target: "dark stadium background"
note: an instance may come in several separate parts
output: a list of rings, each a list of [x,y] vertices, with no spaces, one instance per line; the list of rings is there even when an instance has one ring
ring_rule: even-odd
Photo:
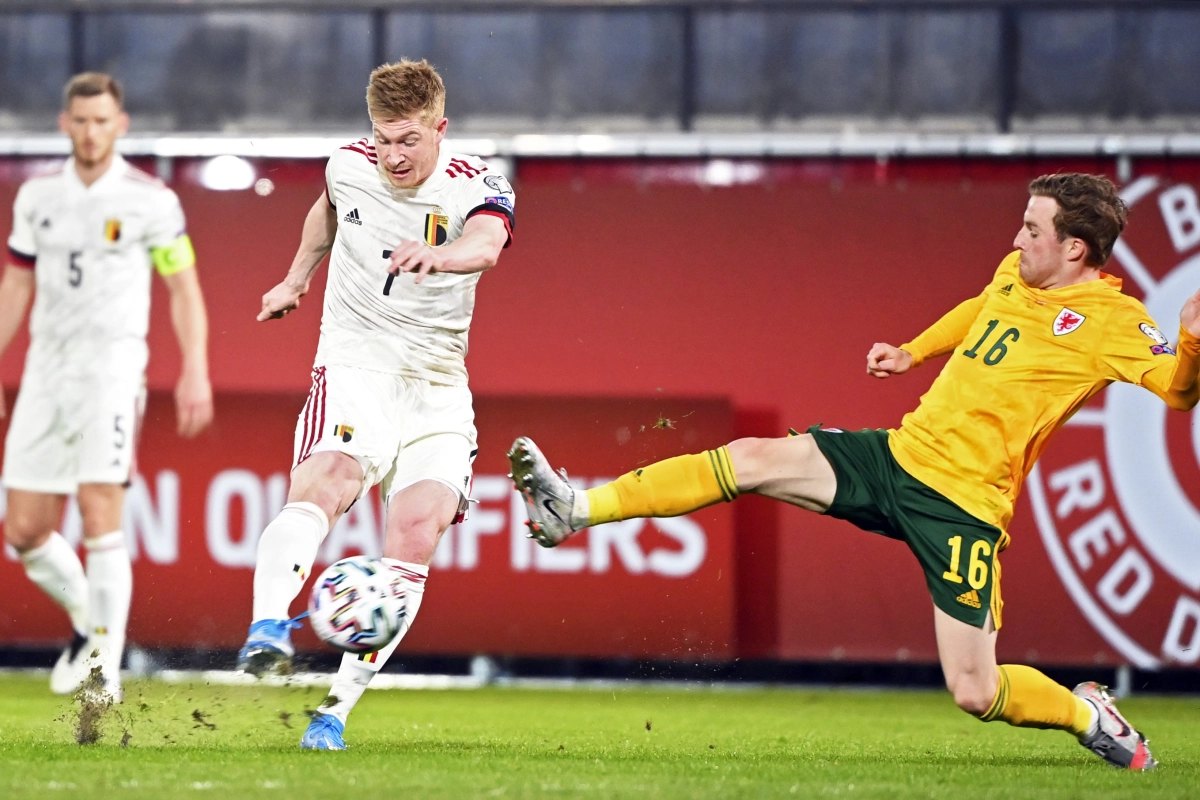
[[[875,340],[900,344],[987,283],[1018,229],[1030,177],[1072,169],[1107,174],[1125,185],[1153,177],[1155,188],[1135,205],[1126,241],[1149,272],[1160,279],[1196,255],[1200,240],[1181,250],[1156,199],[1170,187],[1200,181],[1200,8],[1170,2],[704,2],[653,4],[340,4],[336,12],[315,3],[0,3],[0,207],[9,208],[18,183],[54,158],[53,119],[61,85],[75,69],[106,68],[126,82],[135,127],[134,162],[167,178],[183,200],[209,306],[217,424],[198,444],[180,443],[167,430],[177,356],[162,287],[155,286],[149,381],[153,396],[143,464],[185,476],[178,563],[138,562],[130,641],[177,662],[226,661],[249,617],[250,568],[221,567],[205,554],[204,481],[225,468],[284,473],[317,339],[323,272],[300,313],[268,326],[254,322],[260,297],[287,269],[304,212],[322,190],[321,158],[244,158],[271,191],[206,189],[201,173],[223,143],[305,134],[351,139],[367,133],[361,91],[371,65],[398,56],[429,57],[447,79],[452,134],[502,160],[518,191],[516,241],[480,284],[468,364],[481,418],[480,474],[499,475],[513,430],[546,431],[551,458],[584,477],[610,476],[647,458],[713,446],[733,435],[778,435],[816,423],[848,428],[896,426],[936,375],[935,363],[899,380],[873,381],[864,374],[864,354]],[[513,572],[507,533],[481,539],[477,571],[435,571],[423,614],[396,660],[399,667],[462,669],[470,656],[483,653],[520,672],[938,681],[929,603],[918,568],[903,546],[792,508],[745,498],[733,507],[697,514],[709,537],[705,564],[686,579],[630,573],[618,562],[605,574]],[[1069,671],[1131,663],[1077,603],[1052,562],[1028,498],[1023,496],[1004,561],[1005,622],[1000,657]],[[0,660],[46,663],[68,625],[40,594],[10,592],[0,624]],[[1183,416],[1167,428],[1177,480],[1200,506],[1200,469]],[[1161,643],[1183,589],[1116,620]],[[1186,656],[1137,673],[1142,685],[1197,688],[1196,657]],[[0,379],[12,404],[27,340],[20,338],[0,362]],[[1061,466],[1091,456],[1093,443],[1066,438],[1046,456]],[[196,620],[193,631],[162,603],[142,602],[152,590],[172,594]],[[1093,589],[1119,553],[1116,547],[1082,575]],[[1177,635],[1200,650],[1200,616]],[[15,561],[0,560],[6,586],[23,582]],[[562,618],[562,634],[548,635],[543,606]]]

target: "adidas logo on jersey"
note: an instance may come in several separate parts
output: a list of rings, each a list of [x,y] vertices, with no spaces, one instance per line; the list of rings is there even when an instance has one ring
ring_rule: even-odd
[[[358,225],[363,225],[357,208],[353,208],[350,212],[346,214],[343,221]]]
[[[1014,284],[1010,284],[999,289],[1000,294],[1005,296],[1009,296],[1013,290]]]
[[[981,608],[981,602],[977,591],[973,589],[960,595],[956,599],[956,601],[967,606],[978,609]]]

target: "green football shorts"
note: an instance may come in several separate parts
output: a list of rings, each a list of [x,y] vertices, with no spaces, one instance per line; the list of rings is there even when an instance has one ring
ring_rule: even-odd
[[[861,529],[904,541],[919,561],[935,605],[953,618],[982,629],[991,610],[995,629],[1002,627],[999,551],[1008,545],[1007,533],[972,516],[950,500],[906,472],[891,455],[887,430],[869,429],[853,432],[814,426],[807,429],[835,471],[837,486],[834,500],[825,513],[829,516],[849,521]]]

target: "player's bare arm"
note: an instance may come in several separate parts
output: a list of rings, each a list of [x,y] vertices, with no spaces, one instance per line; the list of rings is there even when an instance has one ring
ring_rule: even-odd
[[[17,266],[9,265],[5,270],[3,277],[0,281],[0,357],[4,353],[19,329],[34,292],[35,282],[33,270]],[[6,405],[2,386],[0,386],[0,420],[6,417]]]
[[[462,235],[450,244],[434,248],[420,241],[410,240],[402,242],[394,251],[390,259],[389,272],[396,274],[403,272],[416,273],[415,283],[420,283],[425,275],[433,273],[467,274],[486,271],[495,266],[502,250],[509,238],[508,230],[500,218],[489,215],[478,215],[465,222]]]
[[[300,245],[285,279],[264,295],[258,321],[281,318],[289,312],[299,307],[301,297],[308,291],[312,276],[333,247],[337,229],[337,215],[324,192],[308,212],[303,225]]]
[[[177,429],[180,436],[189,438],[197,434],[210,424],[213,416],[212,388],[209,379],[207,353],[208,325],[205,303],[196,270],[191,268],[164,277],[170,296],[171,317],[182,355],[182,370],[175,389]]]

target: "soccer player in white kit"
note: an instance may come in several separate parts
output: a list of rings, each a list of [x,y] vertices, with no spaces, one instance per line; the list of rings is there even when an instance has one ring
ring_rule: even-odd
[[[208,377],[206,313],[179,200],[161,181],[132,167],[114,151],[115,140],[129,128],[119,83],[108,75],[84,72],[67,83],[59,128],[70,137],[73,155],[56,171],[26,181],[15,199],[8,265],[0,284],[0,355],[10,344],[33,297],[30,346],[5,445],[3,480],[7,493],[5,539],[19,554],[29,578],[68,613],[75,635],[52,670],[51,689],[59,694],[74,691],[95,666],[101,669],[104,696],[120,701],[119,671],[132,590],[131,568],[122,527],[124,492],[134,470],[137,429],[143,404],[152,267],[163,276],[170,294],[171,316],[182,353],[183,368],[175,393],[179,434],[189,438],[204,428],[212,418],[212,396]],[[57,531],[68,494],[77,494],[87,555],[87,575],[75,551]],[[6,412],[0,395],[0,417]]]
[[[308,400],[298,420],[288,503],[260,537],[254,581],[253,620],[238,669],[261,675],[291,658],[289,608],[311,570],[319,546],[343,512],[378,483],[386,504],[385,562],[401,576],[408,597],[402,632],[384,650],[364,656],[345,655],[329,695],[306,731],[300,746],[312,749],[342,749],[345,720],[373,676],[387,660],[417,615],[432,555],[443,532],[466,512],[477,439],[464,359],[477,281],[512,240],[514,192],[506,179],[479,159],[443,150],[445,90],[441,78],[427,62],[403,61],[378,67],[370,76],[367,97],[373,135],[336,150],[327,164],[325,190],[305,218],[299,249],[285,279],[264,296],[259,320],[279,318],[297,308],[318,265],[331,253],[320,338]]]

